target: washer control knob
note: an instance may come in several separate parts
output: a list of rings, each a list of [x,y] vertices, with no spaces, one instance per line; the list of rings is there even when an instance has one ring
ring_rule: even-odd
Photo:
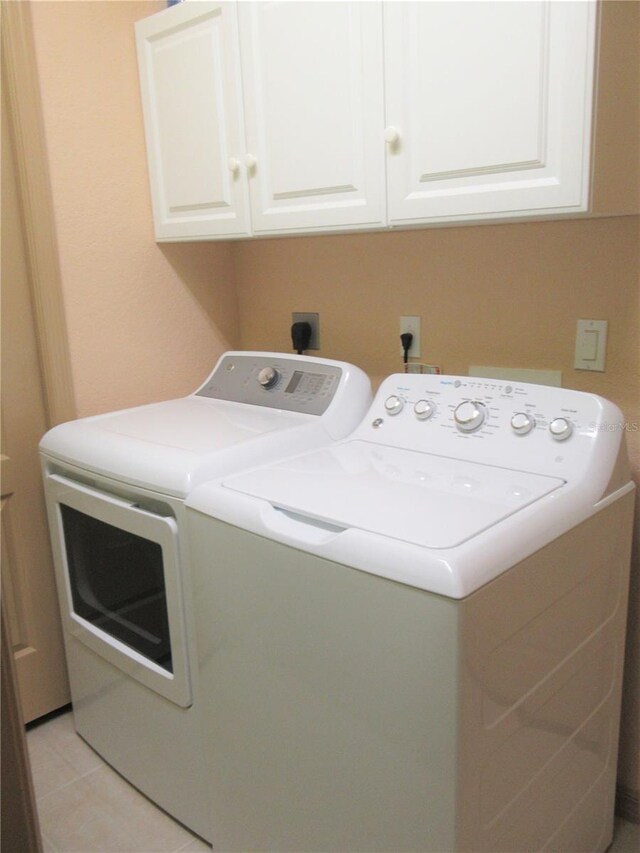
[[[258,382],[263,388],[268,389],[274,387],[277,383],[280,377],[280,373],[278,369],[273,367],[264,367],[258,374]]]
[[[454,412],[454,420],[459,429],[466,432],[473,432],[482,426],[486,419],[487,414],[485,405],[478,401],[464,401],[457,406]]]
[[[532,431],[536,424],[535,419],[532,415],[522,412],[516,412],[511,418],[511,426],[514,432],[519,435],[525,435]]]
[[[404,400],[400,397],[396,395],[390,395],[385,401],[384,405],[386,410],[389,415],[395,415],[399,414],[402,410],[404,406]]]
[[[562,441],[567,439],[572,435],[573,427],[570,421],[563,417],[558,417],[549,423],[549,430],[553,438],[558,441]]]
[[[436,409],[435,405],[431,400],[421,399],[416,402],[414,406],[414,412],[416,417],[420,420],[427,420],[434,414]]]

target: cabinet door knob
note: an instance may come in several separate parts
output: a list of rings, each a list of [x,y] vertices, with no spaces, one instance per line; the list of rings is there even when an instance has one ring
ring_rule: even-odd
[[[231,172],[235,174],[239,171],[241,164],[239,159],[231,157],[228,162],[228,167]]]
[[[388,126],[384,132],[384,137],[386,142],[390,144],[394,144],[398,142],[400,138],[400,133],[397,127],[393,126]]]
[[[251,154],[247,154],[245,157],[245,165],[249,171],[253,171],[257,164],[257,160],[255,156]]]

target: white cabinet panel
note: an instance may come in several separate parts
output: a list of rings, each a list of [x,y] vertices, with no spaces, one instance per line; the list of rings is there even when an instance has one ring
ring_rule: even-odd
[[[244,151],[244,140],[236,12],[235,4],[223,2],[182,3],[136,24],[143,107],[156,236],[159,240],[249,234],[246,181],[238,162]]]
[[[530,1],[526,2],[414,2],[385,4],[385,70],[387,125],[397,129],[398,141],[388,145],[387,160],[389,222],[394,224],[517,215],[587,210],[589,145],[596,10],[594,2]]]
[[[381,226],[384,222],[384,173],[382,47],[382,4],[375,2],[264,2],[239,4],[240,33],[247,144],[247,151],[256,161],[249,174],[252,222],[254,233],[339,228],[345,226]]]
[[[398,2],[328,0],[236,2],[232,0],[192,0],[140,21],[136,28],[156,235],[158,239],[196,239],[346,230],[588,212],[589,206],[592,119],[598,7],[595,0],[405,0]]]

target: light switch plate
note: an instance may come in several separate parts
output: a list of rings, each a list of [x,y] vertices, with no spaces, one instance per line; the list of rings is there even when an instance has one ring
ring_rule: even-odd
[[[605,368],[606,345],[607,337],[608,321],[602,320],[579,319],[577,323],[574,365],[575,369],[604,372]]]

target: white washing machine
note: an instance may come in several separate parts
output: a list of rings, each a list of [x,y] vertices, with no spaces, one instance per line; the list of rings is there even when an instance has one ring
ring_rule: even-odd
[[[41,443],[45,491],[53,547],[76,730],[111,765],[161,807],[205,838],[210,837],[201,739],[188,546],[184,534],[184,499],[193,487],[206,480],[285,455],[324,445],[351,432],[371,402],[370,382],[362,371],[346,363],[284,354],[228,352],[219,361],[204,386],[188,397],[62,424],[46,434]]]
[[[368,414],[351,436],[333,445],[199,487],[187,501],[187,525],[193,549],[197,631],[214,848],[229,851],[519,851],[604,851],[611,841],[634,488],[630,480],[621,411],[600,397],[569,390],[459,377],[396,375],[385,380]]]

